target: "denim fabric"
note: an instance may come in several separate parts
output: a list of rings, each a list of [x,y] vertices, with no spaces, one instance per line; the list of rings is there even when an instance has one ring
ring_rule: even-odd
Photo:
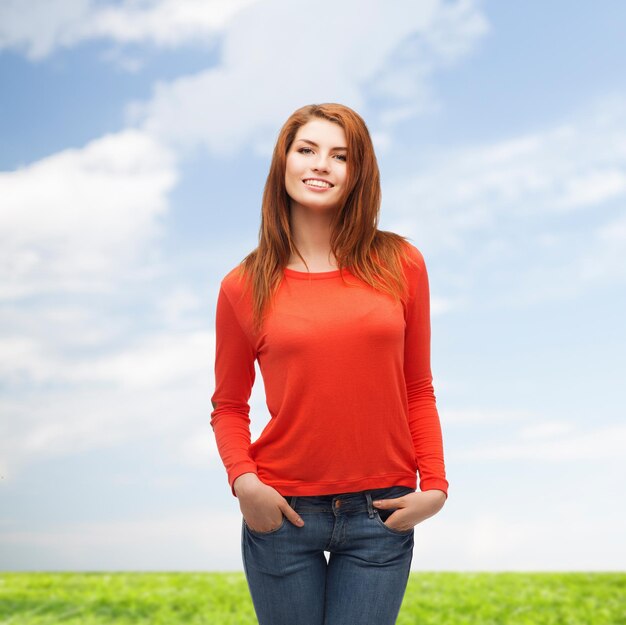
[[[315,496],[285,496],[286,500],[305,522],[303,527],[296,526],[283,515],[282,524],[268,532],[260,532],[249,528],[242,516],[241,547],[244,570],[259,625],[392,625],[396,622],[408,581],[414,546],[414,529],[400,531],[387,526],[385,522],[395,509],[379,510],[372,505],[373,500],[396,498],[415,491],[404,485],[349,493]],[[328,562],[323,554],[329,552]]]

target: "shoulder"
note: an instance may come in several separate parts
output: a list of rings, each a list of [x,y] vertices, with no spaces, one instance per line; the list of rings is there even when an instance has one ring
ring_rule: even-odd
[[[424,257],[420,249],[408,242],[405,242],[405,247],[402,262],[401,262],[406,280],[407,295],[408,299],[407,302],[412,302],[419,298],[423,297],[428,291],[428,276]]]
[[[425,260],[421,251],[414,245],[407,241],[403,241],[403,254],[402,263],[405,269],[410,273],[419,273],[425,270]]]
[[[229,288],[236,285],[240,282],[243,275],[242,266],[243,265],[239,264],[230,269],[226,274],[222,277],[221,284]]]
[[[246,295],[247,289],[246,287],[248,283],[241,264],[238,264],[227,272],[222,279],[220,283],[220,288],[226,295],[233,305],[242,301]]]

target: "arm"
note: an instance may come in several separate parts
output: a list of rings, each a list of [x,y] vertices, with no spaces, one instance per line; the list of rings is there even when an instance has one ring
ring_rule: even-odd
[[[211,399],[213,409],[210,422],[215,435],[219,454],[226,469],[229,483],[233,496],[237,496],[234,487],[235,480],[244,473],[257,473],[257,464],[250,459],[248,451],[251,440],[249,412],[250,408],[248,403],[255,378],[255,370],[254,365],[256,354],[241,326],[231,303],[222,284],[219,291],[216,312],[215,389]]]
[[[408,418],[420,479],[419,487],[421,491],[435,490],[442,491],[446,499],[448,494],[448,483],[445,472],[442,433],[432,381],[430,357],[430,341],[431,335],[429,282],[424,258],[417,248],[412,247],[412,257],[418,262],[408,270],[410,292],[406,312],[405,349],[404,367],[409,410]]]

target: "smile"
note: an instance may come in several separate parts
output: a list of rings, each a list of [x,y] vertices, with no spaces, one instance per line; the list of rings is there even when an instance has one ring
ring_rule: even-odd
[[[319,190],[324,190],[329,189],[334,186],[329,183],[324,181],[312,179],[306,179],[302,181],[306,186],[312,189]]]

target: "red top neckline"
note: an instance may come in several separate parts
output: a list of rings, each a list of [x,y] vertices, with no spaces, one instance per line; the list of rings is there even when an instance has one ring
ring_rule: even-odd
[[[284,274],[287,276],[298,279],[323,279],[327,278],[340,277],[341,273],[339,269],[322,272],[312,272],[300,271],[284,267]],[[351,274],[348,268],[343,269],[344,274]]]

